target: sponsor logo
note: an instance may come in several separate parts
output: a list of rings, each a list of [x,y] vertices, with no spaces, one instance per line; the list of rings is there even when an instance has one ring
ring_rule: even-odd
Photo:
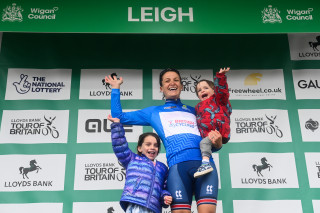
[[[13,3],[12,6],[7,6],[4,10],[3,8],[2,19],[3,22],[7,21],[12,22],[19,21],[17,22],[22,22],[23,20],[22,12],[24,11],[22,7],[21,9],[21,6],[17,6],[17,4],[15,3]]]
[[[185,104],[184,106],[183,104],[182,109],[189,111],[191,111]]]
[[[48,117],[44,116],[44,122],[41,118],[27,119],[11,119],[11,124],[10,135],[41,135],[41,134],[45,136],[49,135],[56,139],[59,138],[59,132],[55,126],[53,126],[53,122],[56,118],[56,116],[52,117]]]
[[[270,172],[270,168],[273,166],[271,164],[267,163],[267,159],[264,157],[260,159],[262,160],[261,161],[262,165],[255,165],[257,164],[252,165],[252,166],[254,170],[257,174],[259,176],[263,177],[262,173],[261,172],[262,170],[269,169]]]
[[[15,85],[16,91],[20,94],[25,94],[29,92],[30,91],[34,93],[59,93],[61,89],[65,86],[64,82],[48,82],[46,81],[46,77],[32,77],[32,83],[31,83],[26,79],[28,79],[28,75],[21,74],[20,76],[20,80],[16,82],[13,82],[14,87]]]
[[[51,8],[30,8],[30,11],[28,15],[27,13],[27,18],[31,20],[55,20],[56,18],[56,13],[59,9],[58,7],[55,7]],[[18,5],[14,2],[11,6],[7,6],[3,11],[2,16],[2,21],[5,22],[5,21],[14,22],[16,21],[21,22],[23,21],[22,11],[23,13],[24,9],[20,6],[16,6]]]
[[[177,190],[175,191],[176,199],[183,199],[181,192],[183,192],[181,190]]]
[[[247,133],[262,133],[275,134],[277,137],[282,138],[283,134],[279,127],[275,125],[275,121],[277,116],[269,116],[265,115],[265,119],[264,117],[250,118],[237,118],[235,119],[236,127],[236,133],[244,134]]]
[[[261,79],[263,75],[260,73],[253,73],[249,75],[245,78],[244,85],[248,86],[251,85],[258,85],[258,82],[262,80]]]
[[[313,132],[318,129],[319,125],[319,122],[317,121],[315,121],[310,118],[307,122],[306,120],[305,127],[307,130],[311,130]]]
[[[313,80],[315,81],[311,80],[307,81],[308,80],[299,80],[298,83],[299,88],[304,89],[314,88],[317,89],[317,88],[320,89],[320,83],[319,85],[318,80]]]
[[[318,173],[317,171],[317,177],[320,178],[320,162],[315,162]]]
[[[193,128],[197,127],[197,126],[196,122],[187,120],[170,120],[168,121],[169,123],[169,127],[173,128],[178,127],[189,127]]]
[[[107,90],[111,90],[112,89],[110,84],[108,82],[107,84],[104,78],[102,81],[102,83],[106,88]],[[113,79],[116,77],[117,80],[121,80],[118,78],[117,79],[117,74],[116,73],[112,73],[111,76],[112,80]]]
[[[178,107],[176,106],[167,106],[169,107],[164,107],[164,109],[173,109]]]
[[[266,8],[265,8],[261,11],[262,15],[262,22],[265,23],[282,23],[282,20],[280,16],[280,12],[277,8],[273,8],[272,5],[270,5]]]
[[[196,93],[196,86],[200,80],[201,79],[201,75],[194,75],[190,74],[190,76],[182,76],[181,83],[183,87],[182,91],[186,91],[189,92],[189,91],[193,93]]]
[[[87,119],[85,123],[85,131],[89,133],[95,133],[99,132],[99,133],[103,130],[105,132],[111,132],[111,128],[108,128],[108,120],[106,119],[100,120],[102,119]],[[133,132],[133,130],[125,127],[132,127],[132,125],[123,125],[125,132]]]
[[[109,207],[107,210],[107,213],[113,213],[115,211],[113,207]]]
[[[207,185],[206,190],[206,194],[212,194],[213,192],[213,185]]]
[[[84,170],[85,169],[84,181],[92,181],[111,180],[122,181],[125,179],[126,175],[126,171],[118,161],[119,166],[112,162],[108,163],[87,163],[86,162]]]
[[[36,171],[37,174],[40,168],[41,170],[41,167],[36,165],[37,164],[36,160],[31,160],[29,164],[31,166],[26,168],[25,167],[21,167],[19,168],[20,174],[22,174],[23,179],[25,179],[25,176],[28,180],[30,178],[27,175],[29,172]]]
[[[313,20],[312,11],[313,13],[313,8],[309,8],[306,10],[301,10],[291,9],[287,9],[287,14],[286,19],[290,21],[301,20]]]
[[[320,50],[316,48],[320,45],[320,35],[318,36],[316,36],[316,42],[312,41],[309,41],[309,45],[314,51],[318,51]]]

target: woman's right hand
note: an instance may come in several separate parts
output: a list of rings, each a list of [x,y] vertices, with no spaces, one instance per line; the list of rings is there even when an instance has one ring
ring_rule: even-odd
[[[112,75],[109,75],[105,77],[105,82],[110,84],[113,89],[120,89],[120,86],[123,82],[123,80],[121,76],[118,80],[116,76],[115,75],[113,79],[111,76]]]
[[[120,119],[118,118],[113,118],[109,113],[108,118],[108,120],[112,121],[110,122],[120,123]]]

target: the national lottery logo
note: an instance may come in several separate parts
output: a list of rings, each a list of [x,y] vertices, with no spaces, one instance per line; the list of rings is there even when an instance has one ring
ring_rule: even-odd
[[[65,86],[64,82],[48,82],[45,77],[39,77],[33,76],[30,81],[30,79],[28,79],[29,76],[24,74],[20,74],[20,79],[16,79],[18,80],[12,83],[18,93],[21,94],[25,94],[29,92],[30,91],[33,93],[59,93]]]
[[[265,8],[261,11],[262,15],[262,22],[265,23],[282,23],[282,18],[281,20],[280,12],[277,8],[273,8],[272,5],[270,5],[266,8]]]
[[[262,170],[264,170],[268,169],[270,172],[270,168],[272,168],[272,165],[268,163],[267,164],[267,160],[264,156],[262,159],[261,157],[261,164],[259,165],[253,164],[252,166],[257,175],[263,177],[262,172],[261,174]]]
[[[315,121],[310,118],[309,120],[305,122],[305,127],[307,130],[311,130],[313,132],[319,128],[319,122],[317,121]]]
[[[29,164],[31,166],[29,167],[21,167],[19,168],[20,174],[22,174],[23,179],[27,178],[28,179],[30,178],[26,175],[30,172],[36,171],[37,174],[41,168],[41,167],[37,165],[37,161],[35,160],[31,160]]]
[[[316,47],[320,46],[320,35],[316,36],[315,40],[317,41],[311,41],[310,40],[309,45],[314,51],[318,51],[320,50]]]
[[[24,11],[22,7],[16,5],[18,4],[14,3],[10,6],[7,6],[4,10],[3,8],[2,19],[3,22],[7,21],[12,22],[19,21],[17,22],[22,22],[23,20],[22,12]]]

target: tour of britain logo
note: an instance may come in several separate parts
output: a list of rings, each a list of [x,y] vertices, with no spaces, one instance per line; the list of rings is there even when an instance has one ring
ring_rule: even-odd
[[[282,23],[282,20],[280,16],[280,12],[277,8],[273,8],[272,5],[270,5],[266,8],[265,8],[261,11],[262,15],[262,19],[263,23]]]
[[[15,3],[13,3],[12,6],[7,6],[4,10],[3,8],[2,19],[3,23],[5,21],[16,22],[14,21],[22,22],[23,20],[22,12],[25,11],[20,7],[22,6],[17,6],[17,4]]]

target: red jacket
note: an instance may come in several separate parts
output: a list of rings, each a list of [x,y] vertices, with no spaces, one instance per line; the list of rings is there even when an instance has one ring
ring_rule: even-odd
[[[209,98],[197,104],[195,108],[197,116],[197,122],[200,133],[203,138],[207,136],[210,131],[215,129],[219,131],[223,138],[223,143],[227,143],[230,138],[230,116],[232,112],[231,105],[229,99],[229,94],[227,80],[225,74],[216,73],[214,80],[215,94]]]

